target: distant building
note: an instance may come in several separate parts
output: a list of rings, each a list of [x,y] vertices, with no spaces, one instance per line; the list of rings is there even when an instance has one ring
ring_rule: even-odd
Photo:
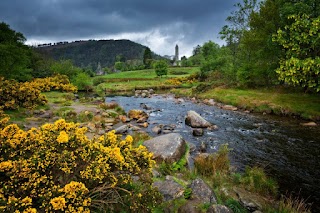
[[[177,44],[176,43],[175,49],[175,53],[173,65],[175,66],[179,66],[180,65],[179,56],[179,48]]]
[[[106,73],[102,70],[100,62],[98,62],[97,70],[96,71],[96,75],[103,75]]]

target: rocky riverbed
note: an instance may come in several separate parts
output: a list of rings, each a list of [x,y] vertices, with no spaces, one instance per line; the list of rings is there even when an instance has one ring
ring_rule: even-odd
[[[114,129],[120,134],[132,134],[136,132],[145,132],[153,137],[161,136],[169,134],[178,134],[190,147],[191,156],[206,152],[210,153],[217,151],[222,144],[228,143],[232,150],[230,154],[231,162],[235,169],[242,172],[246,166],[261,166],[270,174],[279,181],[282,192],[291,191],[302,197],[308,198],[308,202],[314,202],[317,211],[320,195],[319,181],[320,171],[319,163],[320,157],[319,153],[320,147],[320,131],[316,123],[312,123],[266,115],[254,115],[247,111],[240,111],[235,107],[217,103],[213,100],[204,100],[176,98],[170,95],[156,95],[152,94],[144,95],[140,94],[133,97],[118,96],[114,97],[108,97],[104,100],[94,100],[87,104],[74,102],[61,112],[62,106],[51,104],[49,110],[37,110],[29,112],[24,127],[27,129],[33,126],[38,126],[46,122],[52,122],[60,117],[67,117],[71,120],[81,116],[83,120],[79,123],[88,127],[88,138],[103,134],[108,131]],[[198,115],[211,125],[205,126],[196,126],[186,119],[187,115],[191,112]],[[125,112],[115,110],[119,104]]]

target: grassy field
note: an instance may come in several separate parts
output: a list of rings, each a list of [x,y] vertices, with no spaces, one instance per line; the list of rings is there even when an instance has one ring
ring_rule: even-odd
[[[108,79],[152,79],[157,78],[157,76],[154,70],[155,69],[146,69],[148,70],[128,71],[110,74],[103,76],[103,78]],[[163,77],[165,78],[184,77],[188,76],[198,71],[199,71],[199,67],[170,67],[168,70],[168,75]]]
[[[193,85],[176,85],[169,81],[169,79],[186,77],[190,75],[199,71],[199,67],[170,67],[168,70],[168,75],[161,77],[156,76],[155,72],[153,69],[134,71],[129,71],[110,74],[103,76],[96,77],[92,80],[96,86],[96,92],[100,95],[107,93],[113,93],[127,91],[131,91],[137,89],[147,89],[151,88],[157,90],[169,89],[179,87],[189,87]]]

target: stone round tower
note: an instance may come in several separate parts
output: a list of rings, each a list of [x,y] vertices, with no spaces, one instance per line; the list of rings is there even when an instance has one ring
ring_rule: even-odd
[[[175,50],[175,60],[176,62],[179,61],[179,48],[177,44],[176,43]]]

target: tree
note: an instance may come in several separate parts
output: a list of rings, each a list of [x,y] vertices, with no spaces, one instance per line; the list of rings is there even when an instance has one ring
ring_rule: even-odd
[[[143,63],[147,69],[150,68],[151,68],[152,60],[152,55],[151,51],[149,47],[146,47],[145,51],[144,52],[143,59]]]
[[[10,28],[10,26],[1,21],[0,26],[0,75],[6,78],[10,79],[14,79],[18,80],[23,81],[29,80],[32,76],[31,75],[31,69],[29,69],[30,61],[31,49],[22,43],[26,40],[22,33],[16,32]]]
[[[288,17],[293,23],[284,27],[285,30],[279,29],[277,33],[274,37],[274,41],[278,42],[283,48],[285,52],[285,57],[280,60],[280,67],[276,70],[279,75],[279,79],[291,85],[299,85],[307,90],[308,89],[312,89],[319,93],[320,89],[320,42],[319,38],[320,32],[320,17],[314,18],[310,18],[307,14],[301,15],[293,15]]]
[[[201,63],[200,70],[200,78],[203,80],[207,78],[208,77],[208,73],[212,71],[221,71],[222,66],[226,63],[226,62],[225,58],[221,55],[221,53],[219,45],[211,41],[209,41],[204,44],[201,49],[201,54],[203,59]]]
[[[249,52],[246,52],[247,49],[241,49],[242,45],[241,46],[242,39],[243,41],[244,34],[250,30],[250,18],[253,13],[258,10],[259,6],[256,0],[243,0],[243,3],[238,3],[234,5],[237,9],[231,13],[231,15],[227,17],[226,21],[230,24],[229,25],[225,25],[219,33],[221,36],[221,38],[225,40],[229,49],[232,57],[232,67],[234,73],[233,76],[236,76],[237,71],[241,68],[244,59],[242,58],[248,56]]]
[[[193,52],[193,56],[200,54],[201,54],[201,46],[200,45],[196,45],[198,46],[194,47]]]
[[[81,72],[81,69],[73,65],[72,61],[70,60],[59,60],[61,61],[54,62],[51,66],[50,68],[53,73],[57,73],[63,75],[65,75],[69,77],[69,79],[71,79],[77,75],[77,74]]]
[[[181,66],[185,67],[189,67],[193,65],[192,64],[191,60],[187,60],[189,59],[185,56],[184,56],[182,57],[181,58]]]
[[[17,32],[11,29],[9,25],[3,22],[1,22],[0,25],[0,42],[1,44],[5,43],[9,43],[17,45],[18,44],[23,45],[23,44],[25,41],[26,40],[23,34],[19,32]]]
[[[90,77],[87,73],[81,72],[77,74],[71,81],[73,85],[77,86],[78,90],[86,90],[87,92],[92,89],[92,81]]]
[[[115,63],[114,68],[119,71],[123,71],[125,68],[125,63],[123,62],[118,61],[116,62]]]
[[[250,29],[244,32],[239,46],[238,59],[239,60],[237,74],[238,81],[241,85],[250,86],[254,86],[269,85],[277,82],[276,74],[274,70],[278,67],[279,59],[281,51],[280,46],[272,41],[272,36],[281,25],[280,8],[280,0],[266,0],[260,4],[260,10],[252,12],[249,21],[249,25]]]
[[[164,60],[159,60],[154,63],[154,68],[157,76],[163,77],[161,76],[166,75],[167,75],[168,71],[168,65],[166,61]]]

